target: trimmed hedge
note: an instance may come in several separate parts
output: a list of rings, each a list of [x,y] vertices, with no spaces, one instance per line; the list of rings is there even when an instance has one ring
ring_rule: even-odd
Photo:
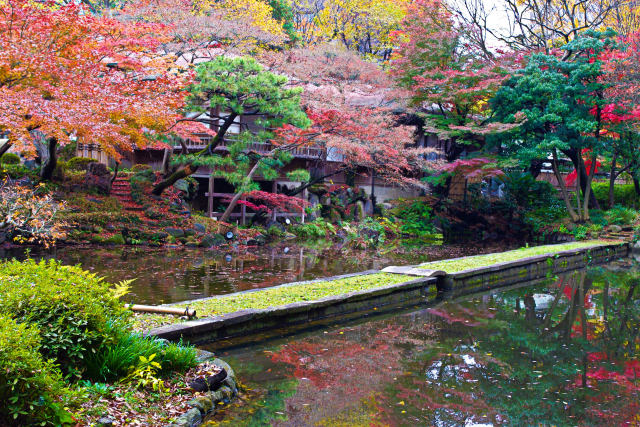
[[[0,157],[0,164],[9,165],[13,165],[20,164],[20,158],[17,154],[13,153],[6,153]]]
[[[614,201],[616,205],[621,205],[627,207],[636,207],[640,206],[638,196],[635,191],[635,188],[633,184],[616,184],[614,187]],[[592,185],[592,189],[596,198],[603,209],[608,208],[609,192],[609,182],[594,182]]]
[[[86,171],[88,164],[93,163],[98,161],[96,159],[80,157],[74,157],[66,162],[66,168],[70,170],[77,171]]]
[[[19,324],[7,315],[0,314],[0,399],[3,409],[0,413],[0,425],[30,425],[36,423],[42,425],[59,425],[71,421],[67,414],[56,404],[52,403],[52,397],[58,395],[63,387],[61,377],[55,369],[51,361],[45,361],[39,352],[40,346],[40,336],[37,328],[31,325]]]

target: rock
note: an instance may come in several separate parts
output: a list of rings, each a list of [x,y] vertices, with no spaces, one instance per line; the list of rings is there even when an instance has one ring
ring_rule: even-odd
[[[207,234],[201,239],[200,244],[201,247],[209,247],[218,246],[225,243],[225,237],[220,234]]]
[[[195,427],[199,425],[202,421],[202,416],[199,409],[193,408],[178,418],[171,426],[178,427]]]
[[[221,390],[217,390],[209,393],[210,399],[217,404],[217,402],[219,402],[223,401],[224,397],[223,393]]]
[[[181,229],[171,227],[167,227],[164,231],[170,235],[174,237],[184,237],[185,235],[184,231]]]
[[[609,231],[613,232],[618,233],[622,231],[622,227],[614,224],[609,226]]]
[[[371,199],[367,198],[365,203],[364,206],[364,211],[367,216],[371,216],[372,215],[374,211],[373,206]]]
[[[311,206],[317,206],[319,203],[320,205],[320,200],[318,196],[318,195],[311,193],[308,198],[308,200]]]
[[[205,379],[203,378],[196,378],[188,383],[188,385],[193,391],[198,392],[206,392],[208,389],[208,385]]]
[[[214,375],[207,378],[207,382],[210,390],[213,391],[217,390],[223,383],[227,377],[227,372],[225,369],[221,369],[221,371]]]
[[[356,221],[360,221],[364,220],[366,216],[364,203],[359,200],[355,203],[355,207],[354,218]]]
[[[111,187],[111,174],[104,164],[96,162],[92,162],[87,165],[87,168],[82,185],[84,189],[91,190],[95,190],[102,194],[106,195],[109,194]]]
[[[227,374],[227,377],[235,378],[235,373],[231,366],[228,363],[221,359],[217,358],[216,358],[210,363],[212,363],[217,366],[224,370]]]
[[[194,229],[197,233],[202,234],[206,233],[206,229],[205,225],[198,223],[194,223]]]
[[[105,427],[109,427],[113,426],[114,420],[111,418],[107,416],[103,416],[97,420],[97,425],[100,426]]]
[[[213,407],[213,403],[211,399],[205,396],[197,396],[187,404],[192,407],[199,409],[201,414],[204,415],[211,411]]]
[[[38,166],[37,162],[34,160],[25,160],[23,164],[24,164],[25,167],[31,170],[35,170]]]
[[[5,232],[0,232],[0,244],[4,243],[7,239],[7,233]]]
[[[189,183],[186,181],[182,179],[177,181],[173,184],[173,187],[180,191],[182,191],[186,193],[189,191]]]
[[[187,384],[193,390],[197,392],[215,391],[222,385],[224,381],[227,377],[227,371],[223,368],[220,372],[206,378],[206,380],[203,378],[197,378]]]
[[[193,229],[185,229],[184,231],[184,235],[188,237],[193,236],[196,234],[197,234],[197,230]]]
[[[281,223],[272,220],[267,223],[265,228],[268,230],[274,227],[278,229],[282,232],[285,232],[285,228]]]
[[[231,390],[237,390],[237,385],[235,381],[232,377],[227,377],[224,382]]]
[[[381,204],[382,208],[386,210],[390,210],[393,209],[393,205],[390,203],[386,203],[386,202]]]

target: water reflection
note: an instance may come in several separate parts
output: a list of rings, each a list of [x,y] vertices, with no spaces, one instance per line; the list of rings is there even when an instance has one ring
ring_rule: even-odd
[[[30,254],[35,258],[56,258],[67,264],[77,264],[111,281],[116,281],[133,278],[132,293],[124,298],[131,302],[142,304],[154,304],[175,302],[263,287],[294,281],[381,268],[393,264],[408,264],[443,258],[501,250],[495,247],[471,248],[460,246],[437,246],[408,250],[347,252],[334,247],[308,247],[289,245],[246,250],[217,251],[198,249],[155,249],[147,247],[64,247],[48,252]],[[23,258],[27,255],[23,252],[4,252],[0,248],[0,258],[12,257]]]
[[[255,395],[226,413],[223,424],[295,426],[314,425],[435,425],[439,426],[504,425],[636,425],[640,422],[639,389],[640,274],[632,268],[620,271],[598,268],[566,275],[539,286],[519,288],[440,303],[430,308],[341,328],[334,328],[253,348],[223,353]]]

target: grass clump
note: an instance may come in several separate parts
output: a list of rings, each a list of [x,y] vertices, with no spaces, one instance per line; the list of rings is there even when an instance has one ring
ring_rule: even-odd
[[[328,296],[344,294],[351,292],[377,288],[413,280],[417,278],[405,275],[385,273],[377,273],[373,274],[361,275],[330,281],[321,281],[289,286],[270,288],[262,290],[207,299],[198,301],[188,304],[191,308],[196,309],[200,317],[229,313],[245,309],[263,309],[297,302],[312,301]],[[176,304],[181,307],[187,304]]]
[[[551,255],[563,251],[575,249],[584,248],[610,243],[610,241],[596,240],[576,242],[562,244],[546,245],[533,247],[529,247],[503,252],[456,259],[431,262],[420,265],[418,268],[436,270],[442,270],[448,273],[453,273],[475,268],[488,266],[499,263],[518,260],[529,257],[546,254]]]

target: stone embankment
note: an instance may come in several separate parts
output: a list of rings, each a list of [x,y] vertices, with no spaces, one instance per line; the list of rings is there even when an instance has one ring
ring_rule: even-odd
[[[389,310],[423,303],[437,296],[460,295],[524,283],[534,283],[557,274],[583,268],[588,265],[605,263],[628,255],[629,244],[618,241],[592,241],[521,249],[507,252],[454,259],[414,266],[388,267],[380,271],[369,271],[361,273],[286,284],[271,288],[255,290],[181,303],[177,305],[196,307],[203,318],[164,326],[151,330],[148,334],[171,340],[183,339],[195,344],[254,335],[292,326],[307,325],[326,319],[362,316],[373,311]],[[297,299],[291,303],[291,295],[295,295]]]

